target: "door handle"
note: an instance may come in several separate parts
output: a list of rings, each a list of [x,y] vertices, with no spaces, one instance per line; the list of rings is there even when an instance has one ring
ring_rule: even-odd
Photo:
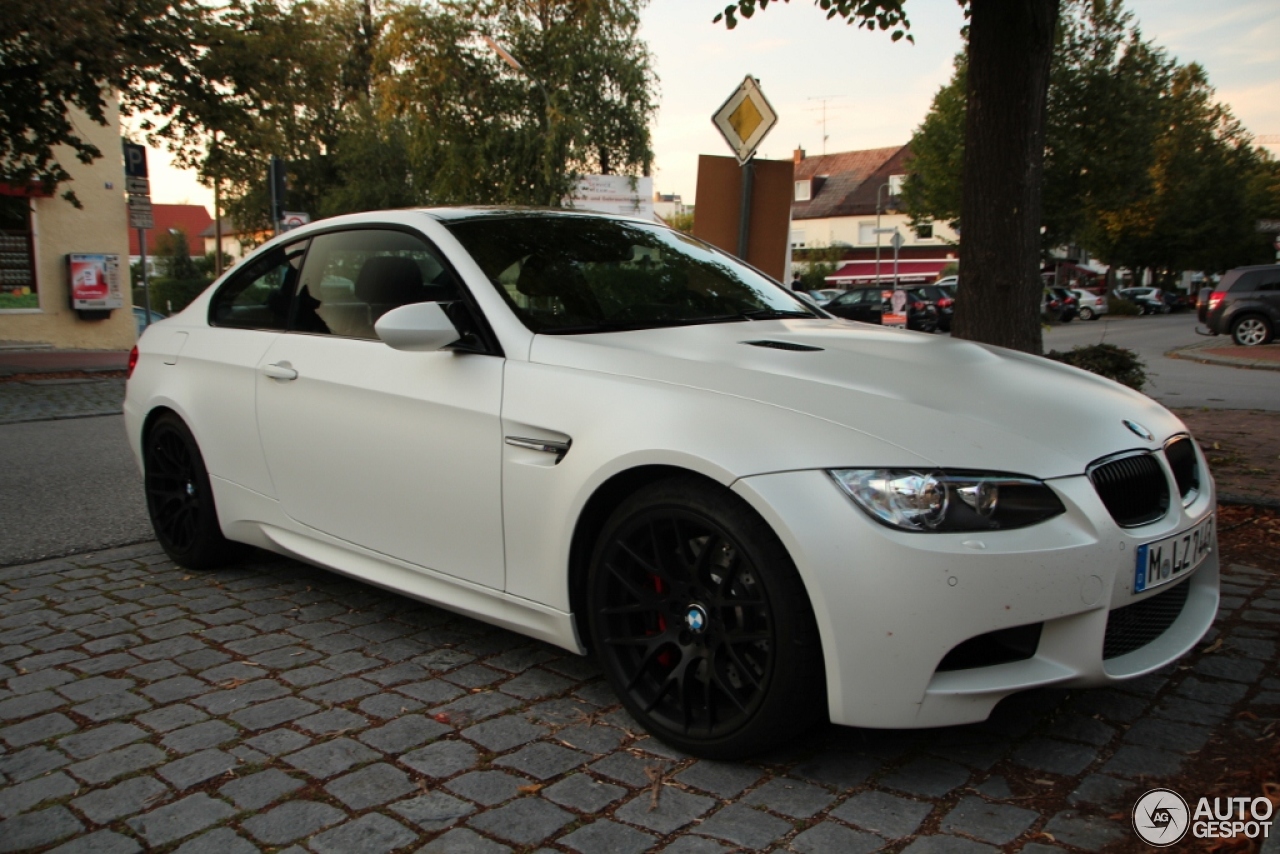
[[[292,368],[288,361],[275,364],[269,364],[263,367],[263,373],[270,378],[280,380],[295,380],[298,376],[298,371]]]

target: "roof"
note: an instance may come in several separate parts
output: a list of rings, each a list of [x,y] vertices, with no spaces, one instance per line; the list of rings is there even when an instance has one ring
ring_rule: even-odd
[[[186,234],[190,254],[195,257],[202,257],[205,253],[204,244],[201,235],[204,229],[214,221],[204,206],[189,204],[153,204],[152,209],[155,226],[148,235],[148,246],[149,252],[154,249],[157,237],[168,232],[172,229],[179,229]],[[138,229],[129,229],[130,255],[141,255],[138,238]]]
[[[808,201],[797,201],[792,203],[792,219],[797,220],[847,216],[861,216],[876,213],[876,193],[891,175],[905,173],[905,161],[910,156],[909,145],[897,146],[806,157],[795,165],[794,181],[818,178],[813,187],[812,198]],[[882,195],[883,210],[889,210],[887,196]]]

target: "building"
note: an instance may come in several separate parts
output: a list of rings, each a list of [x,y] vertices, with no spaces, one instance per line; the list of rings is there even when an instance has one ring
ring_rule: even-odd
[[[112,102],[105,111],[106,125],[100,125],[78,111],[69,117],[81,136],[106,154],[88,165],[80,162],[69,148],[55,152],[72,180],[49,196],[37,185],[0,184],[0,340],[69,349],[129,349],[137,337],[131,309],[128,224],[118,107]],[[78,208],[59,196],[67,187],[74,190],[82,206]],[[73,281],[80,300],[80,308],[73,307]]]
[[[899,282],[926,282],[935,280],[942,269],[958,260],[958,235],[947,224],[936,222],[914,227],[900,207],[900,190],[910,152],[905,145],[808,157],[802,148],[795,151],[791,236],[792,253],[800,260],[807,250],[835,247],[842,249],[839,267],[826,279],[836,286],[845,287],[877,281],[892,281],[894,274],[892,241],[896,235],[901,238],[897,269]]]
[[[223,255],[231,259],[231,264],[235,264],[245,256],[250,250],[271,237],[270,233],[241,233],[239,226],[224,217],[221,221],[221,240]],[[203,244],[203,254],[208,255],[213,253],[218,239],[214,221],[210,219],[209,224],[198,234]]]
[[[152,204],[155,228],[147,232],[148,275],[155,275],[157,271],[154,259],[160,236],[167,233],[179,231],[185,236],[189,255],[194,258],[202,257],[206,254],[205,241],[201,235],[214,221],[203,205],[183,204]],[[138,229],[129,229],[130,264],[140,262],[141,247]]]
[[[673,218],[693,212],[693,206],[684,204],[680,194],[666,194],[655,192],[653,196],[653,204],[654,212],[663,222],[670,223]]]

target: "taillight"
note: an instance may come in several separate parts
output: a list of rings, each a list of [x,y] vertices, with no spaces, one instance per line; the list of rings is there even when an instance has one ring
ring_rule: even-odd
[[[136,345],[131,348],[128,358],[126,375],[126,379],[130,378],[137,364],[139,356],[139,352]]]
[[[1208,308],[1210,312],[1214,311],[1224,298],[1226,291],[1211,291],[1208,302]]]
[[[954,304],[954,300],[947,298],[941,298],[937,304],[939,308],[949,308]]]
[[[1065,299],[1065,304],[1069,306],[1076,304],[1077,300],[1073,297],[1069,297]]]

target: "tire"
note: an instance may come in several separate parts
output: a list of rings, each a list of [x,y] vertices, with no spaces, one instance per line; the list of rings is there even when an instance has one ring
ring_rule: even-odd
[[[222,565],[235,558],[241,548],[222,535],[208,475],[196,441],[183,421],[171,412],[160,416],[149,429],[144,440],[144,485],[149,515],[158,540],[170,558],[178,565],[192,569],[208,569]]]
[[[1273,337],[1273,326],[1265,316],[1253,314],[1240,316],[1232,322],[1231,332],[1233,340],[1239,346],[1257,346],[1269,343]]]
[[[1089,321],[1096,319],[1096,315],[1091,307],[1085,306],[1080,308],[1079,314],[1080,320]]]
[[[825,718],[826,702],[822,650],[809,600],[795,566],[774,533],[744,502],[725,488],[690,477],[677,477],[647,486],[628,498],[606,523],[593,554],[588,589],[590,632],[595,652],[609,681],[629,713],[659,739],[684,752],[704,758],[739,759],[777,745]]]

